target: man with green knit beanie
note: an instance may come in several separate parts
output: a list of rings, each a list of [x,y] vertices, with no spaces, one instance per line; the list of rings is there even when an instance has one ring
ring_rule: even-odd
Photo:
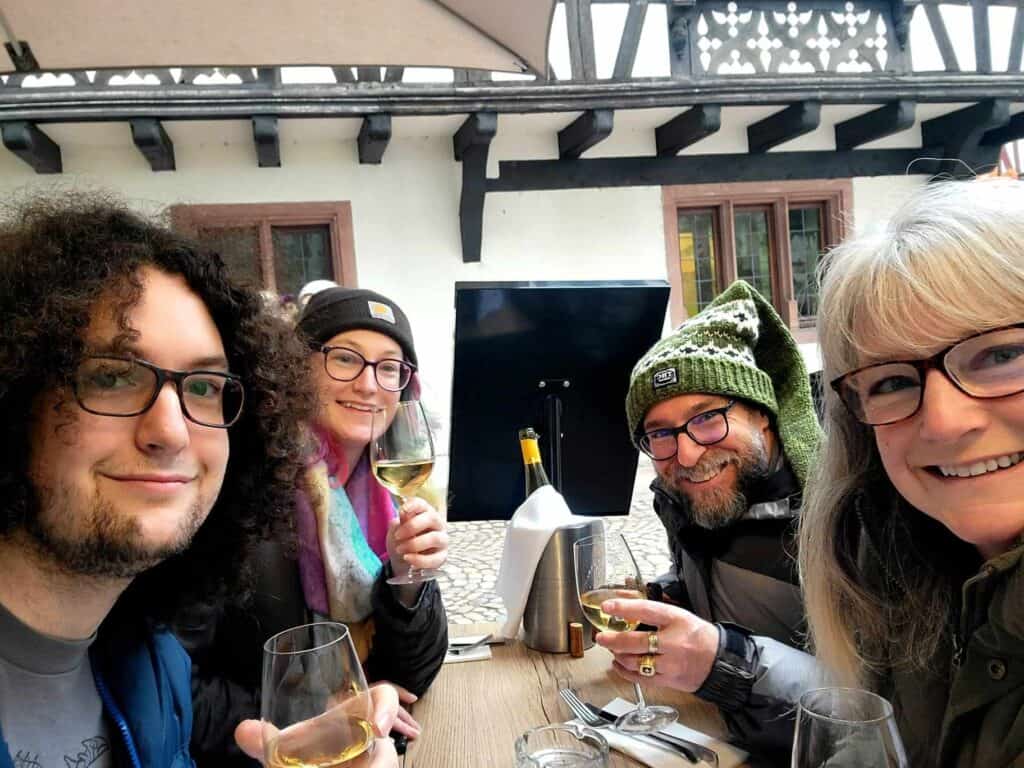
[[[807,370],[792,335],[767,300],[744,281],[735,282],[702,311],[652,347],[633,369],[625,406],[632,441],[651,459],[658,475],[652,486],[654,507],[667,532],[673,560],[672,574],[662,578],[648,601],[613,600],[604,604],[608,612],[654,627],[654,631],[601,633],[596,641],[614,653],[616,670],[629,679],[690,691],[718,705],[737,740],[770,760],[780,759],[791,750],[793,721],[790,704],[758,695],[757,682],[765,675],[792,675],[794,685],[814,672],[813,659],[800,651],[804,616],[796,567],[796,526],[800,500],[820,437]]]

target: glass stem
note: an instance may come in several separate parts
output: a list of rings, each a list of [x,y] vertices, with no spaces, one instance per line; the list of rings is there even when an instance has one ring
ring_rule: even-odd
[[[638,682],[634,682],[635,697],[637,701],[637,708],[640,710],[645,710],[647,706],[640,684]]]

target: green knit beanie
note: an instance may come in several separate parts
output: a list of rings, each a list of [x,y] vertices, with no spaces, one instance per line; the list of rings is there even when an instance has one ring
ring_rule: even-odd
[[[769,302],[745,281],[737,280],[702,311],[682,324],[673,334],[657,342],[633,368],[626,403],[627,416],[632,440],[637,443],[645,414],[657,403],[685,394],[702,393],[736,397],[761,406],[772,414],[783,450],[801,485],[805,482],[821,436],[813,402],[807,370],[794,338]]]

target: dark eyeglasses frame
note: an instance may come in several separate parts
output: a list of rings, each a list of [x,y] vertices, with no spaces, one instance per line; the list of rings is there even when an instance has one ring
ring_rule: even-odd
[[[659,458],[654,456],[649,448],[649,437],[652,432],[670,432],[675,439],[676,449],[673,456],[678,455],[678,434],[685,433],[696,445],[707,446],[714,445],[723,441],[728,437],[730,430],[728,415],[729,410],[735,406],[738,401],[734,399],[721,407],[707,410],[694,415],[680,426],[672,428],[661,428],[647,432],[641,433],[637,442],[644,453],[650,458],[656,461],[664,461],[673,457],[669,456]],[[699,418],[707,416],[711,414],[721,414],[725,422],[725,434],[719,439],[709,442],[703,442],[695,438],[689,430],[690,423]],[[643,441],[647,437],[647,444]]]
[[[84,411],[96,415],[120,418],[131,418],[147,412],[157,400],[166,382],[170,381],[174,382],[182,413],[189,421],[205,427],[225,429],[235,424],[241,416],[245,400],[245,389],[240,376],[223,371],[204,370],[179,371],[162,368],[148,361],[139,358],[111,355],[86,355],[81,360],[114,360],[139,365],[153,372],[156,376],[156,383],[151,397],[144,407],[129,413],[108,413],[90,408],[84,404],[78,390],[77,377],[72,380],[72,389],[77,403]],[[191,376],[204,374],[219,376],[239,382],[240,401],[238,412],[230,422],[219,424],[204,422],[192,416],[189,412],[184,398],[183,385],[184,380]]]
[[[967,390],[959,380],[946,367],[945,358],[953,349],[966,342],[981,336],[1017,328],[1024,328],[1024,323],[1017,323],[1001,327],[979,332],[963,338],[928,358],[916,360],[899,360],[885,361],[861,367],[847,372],[830,382],[830,387],[834,390],[846,409],[858,422],[867,426],[884,426],[900,422],[913,417],[919,410],[923,402],[928,370],[933,369],[939,370],[959,390],[970,397],[977,399],[995,399],[1012,396],[1024,392],[1024,387],[1017,391],[996,395],[976,395]],[[917,370],[921,380],[921,386],[917,405],[913,411],[906,416],[886,422],[872,423],[861,419],[843,396],[842,384],[848,378],[869,369],[895,364],[901,364],[911,366]]]
[[[382,389],[392,392],[400,392],[407,388],[413,375],[417,370],[417,366],[405,360],[394,358],[385,358],[375,361],[371,361],[354,349],[341,345],[323,345],[318,349],[323,355],[325,372],[333,380],[346,382],[358,380],[367,366],[373,368],[375,381]],[[331,351],[341,349],[356,355],[364,362],[357,374],[350,378],[340,378],[332,374],[327,365],[328,356]],[[381,382],[377,366],[386,362],[396,363],[410,370],[409,377],[405,384],[396,389],[392,389]]]

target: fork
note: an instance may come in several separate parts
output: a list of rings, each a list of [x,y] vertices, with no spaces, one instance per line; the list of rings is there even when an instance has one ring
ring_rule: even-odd
[[[718,757],[713,751],[705,747],[669,734],[656,732],[649,734],[640,734],[630,733],[625,735],[655,742],[659,746],[669,746],[676,750],[692,763],[697,764],[702,760],[712,766],[718,766]],[[592,710],[570,688],[563,688],[558,692],[575,716],[585,724],[594,728],[614,728],[614,723],[607,722],[596,712]]]

